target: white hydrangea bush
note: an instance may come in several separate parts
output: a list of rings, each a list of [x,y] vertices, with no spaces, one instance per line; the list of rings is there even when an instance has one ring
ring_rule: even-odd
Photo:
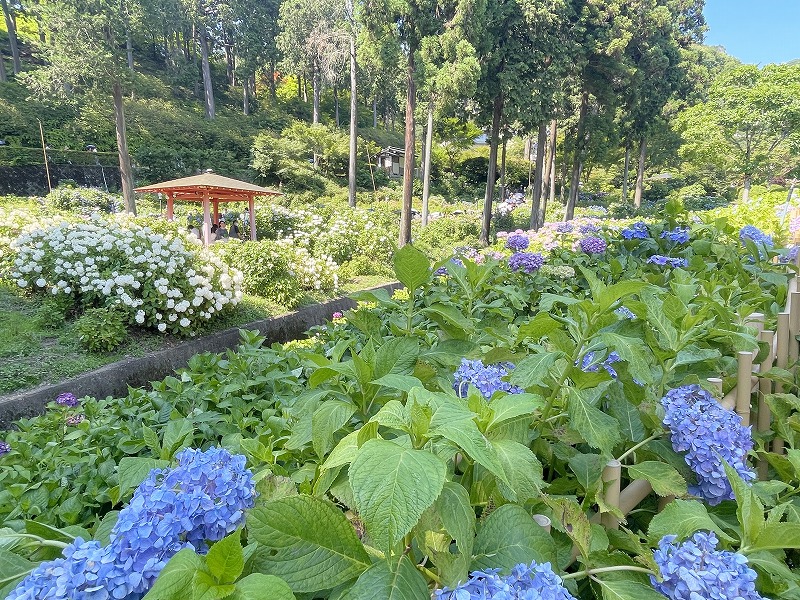
[[[238,303],[242,297],[242,273],[226,265],[219,258],[204,250],[199,242],[186,235],[161,235],[127,217],[94,217],[86,221],[73,223],[62,220],[43,221],[25,228],[22,233],[10,246],[16,253],[12,277],[20,287],[55,295],[71,295],[85,307],[116,306],[128,315],[129,323],[177,334],[190,334],[221,311]]]

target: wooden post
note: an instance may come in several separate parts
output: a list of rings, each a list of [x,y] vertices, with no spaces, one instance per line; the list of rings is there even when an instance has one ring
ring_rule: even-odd
[[[620,499],[621,477],[621,464],[618,460],[612,459],[606,463],[602,473],[602,480],[604,484],[604,489],[603,493],[604,501],[607,506],[619,509]],[[601,518],[601,523],[607,528],[615,529],[619,527],[619,520],[613,513],[602,513]]]
[[[250,228],[250,239],[255,242],[256,239],[256,227],[255,218],[254,201],[254,197],[251,196],[248,201],[249,218]]]
[[[790,363],[794,363],[798,360],[799,350],[798,344],[796,337],[800,332],[800,292],[792,292],[790,295],[790,306],[789,335],[789,345],[788,354]]]
[[[213,201],[214,219],[214,223],[218,225],[219,225],[220,218],[219,211],[219,203],[218,199]]]
[[[208,247],[210,243],[211,225],[210,203],[208,190],[203,190],[203,204],[204,218],[202,236],[203,242],[205,247]]]
[[[174,221],[174,210],[173,197],[172,193],[166,192],[167,198],[166,217],[168,221]]]
[[[753,353],[745,351],[739,351],[738,359],[737,385],[735,407],[737,414],[742,418],[742,425],[746,427],[750,424],[750,418],[752,385],[752,373]]]

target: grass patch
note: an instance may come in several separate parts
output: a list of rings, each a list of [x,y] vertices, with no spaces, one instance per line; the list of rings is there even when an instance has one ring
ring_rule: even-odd
[[[0,394],[7,394],[46,384],[53,384],[125,358],[138,357],[182,343],[186,339],[142,329],[131,329],[127,340],[115,351],[108,353],[91,353],[82,346],[74,330],[74,320],[68,320],[43,326],[39,314],[42,304],[41,297],[28,295],[11,283],[0,281]],[[286,308],[259,297],[246,295],[238,305],[211,322],[199,332],[200,336],[210,334],[288,312]],[[341,295],[387,283],[387,279],[376,276],[357,277],[342,286]],[[306,306],[328,300],[325,296],[308,295],[301,305]]]

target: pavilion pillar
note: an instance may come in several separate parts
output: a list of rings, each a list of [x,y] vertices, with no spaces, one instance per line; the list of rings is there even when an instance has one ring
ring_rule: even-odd
[[[213,201],[214,215],[214,224],[215,222],[218,226],[219,224],[220,219],[219,208],[219,203],[218,199]]]
[[[167,198],[166,217],[168,221],[174,221],[174,202],[172,193],[166,193]]]
[[[208,247],[210,242],[211,224],[210,203],[208,190],[203,190],[203,203],[204,219],[202,231],[202,237],[204,246]]]
[[[254,197],[250,196],[248,202],[249,217],[250,227],[250,239],[255,242],[256,239],[256,227],[255,218],[254,201]]]

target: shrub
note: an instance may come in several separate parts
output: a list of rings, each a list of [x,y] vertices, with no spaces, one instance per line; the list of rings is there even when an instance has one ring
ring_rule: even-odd
[[[480,232],[480,220],[470,215],[454,215],[446,218],[438,219],[429,223],[426,227],[413,230],[413,242],[416,247],[429,255],[438,258],[443,258],[452,254],[453,248],[459,246],[472,246],[477,245]]]
[[[82,344],[91,352],[109,352],[120,346],[127,336],[127,328],[125,324],[125,314],[121,311],[114,307],[100,307],[86,310],[82,316],[75,322],[75,330]]]
[[[36,316],[36,321],[39,327],[43,329],[56,329],[62,326],[68,315],[75,307],[74,298],[70,295],[60,294],[55,296],[45,297],[41,304]]]
[[[44,221],[27,229],[11,246],[17,251],[12,276],[19,286],[55,296],[62,295],[74,298],[85,307],[116,307],[124,314],[126,322],[180,334],[192,332],[202,323],[227,306],[237,304],[241,297],[241,273],[229,268],[187,235],[159,235],[127,218],[120,217],[110,220],[98,218],[83,223],[72,223],[56,220]]]
[[[70,185],[58,187],[46,196],[45,200],[48,205],[57,210],[76,212],[86,214],[98,212],[109,214],[119,212],[121,208],[121,201],[118,195],[91,188],[80,188]]]

